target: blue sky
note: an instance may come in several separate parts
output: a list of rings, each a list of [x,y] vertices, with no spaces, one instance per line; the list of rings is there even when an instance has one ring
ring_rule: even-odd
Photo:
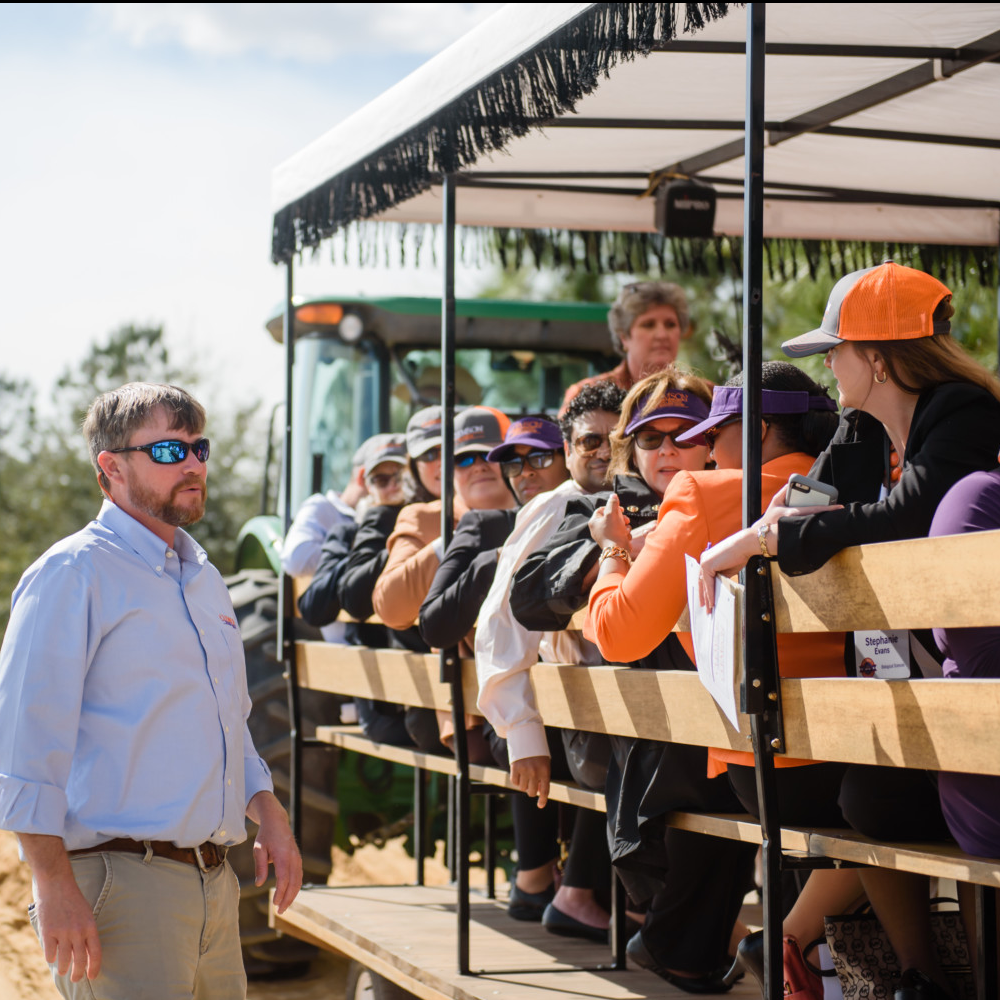
[[[0,4],[0,235],[0,266],[5,324],[0,370],[32,380],[44,395],[55,376],[85,354],[88,345],[122,323],[163,323],[176,360],[197,359],[228,390],[247,385],[269,400],[281,396],[280,355],[261,325],[283,293],[283,274],[268,262],[270,169],[423,63],[500,4]],[[324,253],[319,264],[308,262],[297,272],[297,291],[311,292],[436,294],[440,280],[428,262],[420,271],[333,268]],[[470,293],[480,276],[460,278],[460,292]]]

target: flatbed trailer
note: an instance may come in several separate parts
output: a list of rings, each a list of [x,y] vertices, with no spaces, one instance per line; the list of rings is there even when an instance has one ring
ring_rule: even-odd
[[[968,280],[995,281],[1000,236],[1000,4],[605,4],[569,3],[533,8],[512,4],[275,171],[272,258],[286,268],[290,317],[295,254],[360,223],[442,224],[442,394],[446,408],[444,484],[451,480],[450,423],[454,394],[456,225],[493,230],[501,254],[522,254],[536,267],[567,263],[606,270],[648,270],[668,251],[693,263],[737,262],[743,273],[744,428],[759,426],[763,274],[766,254],[841,273],[879,262],[883,253],[934,271],[957,286]],[[767,777],[778,754],[795,752],[788,725],[809,736],[828,706],[809,695],[825,682],[778,683],[773,645],[777,600],[767,564],[752,562],[747,572],[747,684],[740,703],[747,731],[724,736],[754,750],[761,779],[762,824],[735,821],[738,836],[757,836],[763,845],[766,994],[772,1000],[782,995],[778,878],[781,870],[847,863],[936,866],[995,888],[997,863],[933,859],[933,852],[854,843],[846,860],[830,853],[834,839],[781,831]],[[306,890],[280,926],[369,960],[386,979],[420,996],[492,996],[482,975],[471,988],[478,927],[492,934],[489,905],[470,904],[466,868],[459,863],[453,901],[458,926],[442,949],[453,948],[454,973],[443,969],[429,986],[430,951],[402,969],[435,904],[423,888],[357,895],[383,914],[356,919],[406,928],[390,941],[352,928],[355,918],[320,911],[310,900],[345,900],[344,890]],[[955,682],[927,689],[914,682],[878,682],[891,710],[858,717],[823,755],[814,739],[805,755],[851,761],[861,749],[885,763],[941,766],[972,732],[954,713]],[[655,201],[670,199],[672,182],[693,180],[713,190],[717,207],[706,237],[690,239],[656,220]],[[458,791],[454,833],[459,858],[467,857],[470,769],[459,738],[455,764]],[[438,665],[447,703],[460,720],[469,697],[455,651],[443,651]],[[759,513],[760,441],[750,434],[744,441],[745,521]],[[996,592],[993,578],[967,604],[978,624],[995,624]],[[924,624],[954,624],[956,609],[923,595]],[[995,922],[991,893],[981,893],[980,950],[986,956]],[[854,625],[889,597],[855,566],[868,588]],[[649,995],[669,995],[631,970],[606,974]],[[983,960],[979,989],[984,1000],[999,996],[992,963]],[[287,630],[281,643],[293,687],[299,682],[297,652]],[[597,695],[562,706],[577,729]],[[543,982],[547,996],[571,995],[559,972]],[[978,681],[975,698],[992,707],[999,686]],[[684,740],[663,716],[652,738]],[[928,756],[916,751],[925,727],[938,734]],[[657,713],[657,703],[628,703],[625,715]],[[823,602],[812,605],[808,631],[823,625]],[[446,491],[442,534],[448,539],[450,499]],[[310,909],[312,929],[295,923]],[[427,913],[405,902],[426,899]],[[998,774],[1000,762],[977,765]],[[937,584],[959,584],[952,573]]]

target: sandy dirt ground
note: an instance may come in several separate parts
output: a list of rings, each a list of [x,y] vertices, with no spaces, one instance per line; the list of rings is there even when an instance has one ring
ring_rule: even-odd
[[[27,866],[19,862],[15,837],[7,831],[0,831],[0,1000],[19,1000],[33,998],[58,1000],[59,996],[54,986],[36,938],[27,917],[27,908],[31,900],[30,876]]]
[[[19,862],[15,837],[6,831],[0,831],[0,1000],[60,1000],[27,917],[27,908],[31,900],[29,868]],[[401,837],[380,850],[372,846],[364,847],[350,857],[334,848],[334,866],[329,882],[336,885],[397,884],[413,880],[414,862],[404,851]],[[336,956],[321,955],[306,977],[292,981],[251,983],[248,988],[248,1000],[337,1000],[343,996],[348,962]],[[429,859],[424,866],[427,884],[447,884],[447,870],[441,861],[442,843],[436,859]],[[473,876],[483,876],[482,870],[473,870]],[[498,885],[504,876],[497,871]]]

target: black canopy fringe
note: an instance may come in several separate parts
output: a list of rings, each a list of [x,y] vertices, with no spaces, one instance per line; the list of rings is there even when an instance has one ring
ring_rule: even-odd
[[[459,256],[466,267],[501,267],[507,271],[527,267],[564,272],[666,275],[687,274],[710,277],[729,276],[738,280],[742,274],[742,238],[721,236],[710,239],[677,239],[650,233],[475,227],[458,227]],[[824,275],[836,279],[856,269],[874,266],[888,259],[930,272],[950,287],[978,284],[991,288],[1000,284],[997,247],[943,246],[873,242],[776,238],[764,241],[765,263],[770,280],[784,282],[807,276],[814,280]],[[331,247],[332,259],[368,267],[395,261],[401,266],[420,266],[425,249],[437,261],[436,225],[425,224],[378,223],[365,220],[341,229]]]
[[[428,119],[375,153],[278,212],[273,219],[272,261],[284,262],[306,247],[313,247],[350,223],[370,218],[427,190],[443,174],[454,173],[473,163],[483,154],[500,150],[512,139],[573,108],[620,61],[648,54],[653,45],[677,36],[677,8],[684,11],[682,32],[688,33],[726,15],[730,7],[743,7],[743,3],[599,3],[549,37],[523,58],[509,64],[451,104],[445,112]]]

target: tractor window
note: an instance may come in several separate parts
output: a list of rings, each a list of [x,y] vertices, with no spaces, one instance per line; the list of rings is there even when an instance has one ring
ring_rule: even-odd
[[[456,354],[456,402],[460,405],[480,404],[494,407],[510,414],[529,412],[556,412],[561,404],[566,387],[583,378],[611,366],[603,356],[512,349],[457,349]],[[420,348],[408,350],[396,358],[392,378],[391,408],[393,429],[402,429],[410,413],[421,407],[438,403],[440,396],[440,351]]]
[[[350,475],[352,456],[360,443],[378,430],[378,376],[377,361],[365,348],[353,347],[328,339],[304,338],[296,344],[295,389],[294,406],[299,426],[307,428],[307,433],[296,438],[294,497],[295,508],[318,486],[321,491],[343,489]]]

